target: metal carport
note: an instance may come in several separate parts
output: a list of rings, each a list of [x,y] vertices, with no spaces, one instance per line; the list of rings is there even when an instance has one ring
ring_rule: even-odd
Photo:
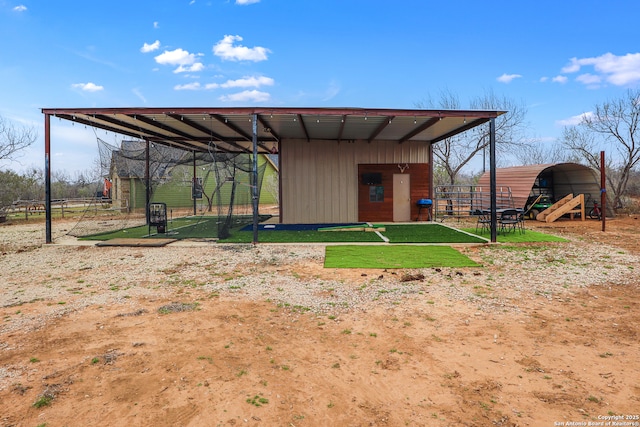
[[[496,169],[496,185],[510,188],[514,207],[524,208],[529,196],[536,196],[540,194],[549,195],[556,201],[569,194],[585,194],[585,198],[600,202],[600,185],[597,171],[589,167],[575,163],[557,163],[553,164],[540,164],[502,168]],[[478,188],[489,188],[490,174],[484,173],[478,181]]]
[[[303,141],[365,141],[384,140],[399,144],[414,142],[432,144],[485,123],[490,122],[490,153],[491,171],[495,170],[495,120],[504,111],[474,110],[428,110],[360,108],[292,108],[272,107],[208,108],[200,107],[178,108],[43,108],[45,144],[45,177],[46,243],[51,243],[51,143],[52,139],[50,122],[53,117],[143,140],[149,143],[162,144],[191,151],[206,151],[212,143],[216,150],[227,152],[244,152],[256,155],[277,151],[282,141],[289,139]],[[254,242],[257,242],[257,197],[254,197]],[[495,193],[492,202],[493,220],[492,241],[495,241]]]

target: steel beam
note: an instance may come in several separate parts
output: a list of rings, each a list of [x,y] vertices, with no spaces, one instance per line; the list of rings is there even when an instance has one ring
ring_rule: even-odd
[[[491,118],[490,121],[490,199],[491,221],[490,239],[493,244],[497,241],[497,215],[496,208],[497,210],[496,175],[496,143],[495,130],[496,132],[495,118]]]
[[[45,142],[45,216],[46,227],[45,234],[45,242],[48,244],[52,243],[52,223],[51,200],[51,171],[50,158],[51,160],[50,151],[50,114],[45,114],[44,132]]]
[[[253,203],[253,243],[258,244],[258,209],[259,205],[258,180],[258,141],[257,134],[258,118],[257,114],[252,114],[252,132],[253,154],[252,180],[251,184]]]

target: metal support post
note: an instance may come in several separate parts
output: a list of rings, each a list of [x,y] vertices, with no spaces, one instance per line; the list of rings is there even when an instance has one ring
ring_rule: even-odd
[[[259,203],[258,196],[259,198],[258,187],[258,150],[257,131],[258,121],[257,114],[252,114],[252,132],[253,154],[252,177],[252,184],[253,218],[253,243],[258,244],[258,211]]]
[[[496,192],[496,153],[495,122],[495,118],[491,118],[490,121],[490,199],[491,221],[491,233],[490,239],[493,244],[497,241],[497,215],[496,211],[497,207]]]
[[[45,121],[44,126],[45,136],[45,212],[46,231],[45,238],[45,243],[49,244],[52,243],[52,228],[51,195],[51,173],[50,158],[51,160],[50,151],[50,115],[45,113]]]

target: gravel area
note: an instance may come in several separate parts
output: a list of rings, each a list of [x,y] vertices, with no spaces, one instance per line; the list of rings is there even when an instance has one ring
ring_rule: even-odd
[[[28,302],[44,301],[47,307],[42,312],[28,316],[15,317],[0,326],[0,331],[37,328],[53,316],[60,316],[87,306],[130,302],[134,311],[137,298],[197,298],[210,297],[267,301],[299,311],[338,312],[370,309],[374,306],[398,304],[403,299],[417,297],[442,300],[471,302],[481,311],[515,311],[533,299],[563,298],[581,288],[595,286],[612,286],[638,281],[633,266],[639,264],[638,256],[607,245],[584,243],[580,241],[523,245],[492,245],[459,247],[461,252],[482,264],[483,268],[404,270],[400,271],[323,269],[324,245],[229,245],[201,242],[179,242],[160,248],[96,247],[92,242],[79,242],[64,235],[64,224],[54,231],[54,244],[44,245],[43,223],[0,226],[0,250],[2,257],[0,307],[17,307]]]

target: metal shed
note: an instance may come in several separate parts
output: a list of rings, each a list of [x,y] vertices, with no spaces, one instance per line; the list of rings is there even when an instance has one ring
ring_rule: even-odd
[[[496,186],[501,187],[510,187],[514,207],[524,208],[528,198],[532,196],[545,195],[550,196],[555,202],[568,194],[584,194],[587,205],[600,201],[600,194],[599,175],[594,169],[575,163],[558,163],[556,164],[541,164],[501,168],[496,168]],[[489,172],[481,176],[478,182],[477,191],[489,192]]]

